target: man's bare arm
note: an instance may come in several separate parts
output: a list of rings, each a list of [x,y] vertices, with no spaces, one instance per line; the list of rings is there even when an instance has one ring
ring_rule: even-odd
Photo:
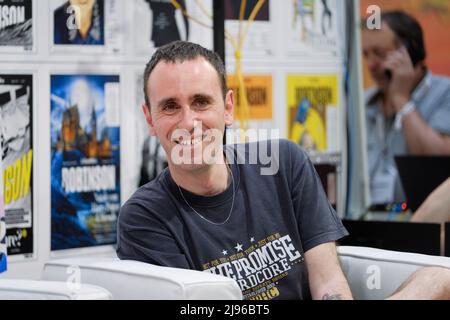
[[[305,253],[305,258],[309,276],[309,281],[312,298],[316,300],[344,300],[353,299],[348,283],[343,273],[337,256],[336,247],[334,241],[317,246]]]
[[[439,133],[427,124],[417,111],[414,111],[404,117],[403,122],[403,130],[408,148],[411,154],[418,155],[450,155],[450,137]]]

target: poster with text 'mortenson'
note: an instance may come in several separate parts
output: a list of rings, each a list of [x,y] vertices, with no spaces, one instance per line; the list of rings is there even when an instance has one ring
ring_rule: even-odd
[[[32,0],[0,0],[0,52],[15,52],[32,51],[33,49],[34,36],[33,31],[33,15]]]
[[[3,180],[3,206],[5,211],[4,220],[6,227],[6,242],[8,255],[29,257],[33,256],[33,236],[34,232],[33,209],[33,188],[32,173],[33,169],[32,122],[33,103],[32,84],[33,79],[32,75],[0,74],[0,110],[2,121],[0,122],[2,151]]]
[[[59,250],[112,244],[116,242],[116,224],[120,203],[120,79],[118,75],[104,75],[60,74],[51,76],[51,250]]]

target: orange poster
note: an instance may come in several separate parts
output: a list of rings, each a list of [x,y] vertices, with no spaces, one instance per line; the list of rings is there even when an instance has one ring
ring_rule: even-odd
[[[268,120],[272,119],[272,75],[244,75],[244,81],[247,92],[247,97],[249,108],[249,120]],[[238,87],[238,83],[234,75],[227,76],[227,86],[234,91],[235,111],[235,120],[239,120],[239,97],[240,91]]]
[[[450,76],[450,41],[447,40],[450,32],[450,1],[446,0],[361,0],[360,4],[361,8],[361,17],[367,17],[367,8],[371,5],[377,5],[384,11],[399,9],[403,10],[416,18],[423,28],[427,55],[426,63],[433,73]],[[372,84],[366,68],[364,74],[366,88]]]

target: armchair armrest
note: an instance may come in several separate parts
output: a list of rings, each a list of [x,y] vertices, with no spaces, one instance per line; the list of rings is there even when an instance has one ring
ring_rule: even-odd
[[[96,286],[83,284],[75,287],[70,287],[68,283],[63,282],[14,279],[0,279],[0,300],[108,300],[112,299],[111,293],[104,289]]]
[[[338,249],[338,254],[344,273],[346,276],[355,299],[369,300],[376,299],[385,299],[394,293],[409,276],[417,270],[422,267],[438,266],[450,268],[450,258],[444,257],[394,251],[377,249],[365,247],[339,246]]]
[[[114,299],[183,300],[242,300],[242,294],[238,284],[232,279],[204,272],[157,266],[141,262],[128,260],[120,260],[116,258],[73,258],[67,259],[50,261],[45,264],[42,279],[56,281],[64,281],[68,276],[66,272],[69,267],[80,269],[81,283],[93,284],[104,288],[111,292]]]

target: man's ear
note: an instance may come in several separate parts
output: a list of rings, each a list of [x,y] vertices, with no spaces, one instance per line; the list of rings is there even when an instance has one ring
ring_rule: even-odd
[[[149,130],[149,134],[153,136],[156,136],[156,131],[153,125],[153,121],[150,110],[146,103],[143,103],[142,108],[144,114],[148,125]]]
[[[233,90],[229,90],[226,95],[225,98],[225,122],[226,126],[231,126],[233,123],[234,103],[234,95]]]

